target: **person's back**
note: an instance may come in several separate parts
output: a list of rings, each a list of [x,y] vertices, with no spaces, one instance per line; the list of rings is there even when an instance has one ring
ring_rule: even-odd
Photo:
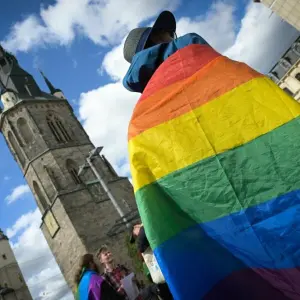
[[[137,224],[132,227],[130,234],[130,242],[132,243],[136,242],[137,249],[139,254],[140,254],[142,260],[144,261],[143,266],[145,265],[145,268],[147,268],[148,277],[152,283],[148,290],[149,290],[149,294],[154,294],[159,296],[161,300],[173,300],[173,297],[170,292],[169,288],[167,284],[164,280],[156,283],[155,285],[153,282],[153,278],[152,280],[151,274],[144,260],[143,255],[144,254],[150,249],[150,245],[145,232],[144,227],[142,224]],[[153,264],[153,261],[151,261],[151,264]]]
[[[300,222],[298,216],[300,177],[299,169],[300,165],[299,104],[286,94],[270,80],[244,64],[233,61],[218,53],[196,34],[188,34],[176,40],[147,45],[152,33],[145,31],[130,33],[125,43],[124,56],[132,64],[123,82],[126,88],[143,93],[134,110],[128,132],[130,162],[135,193],[140,213],[150,245],[154,252],[175,299],[300,299],[300,255],[298,251],[300,243]],[[163,30],[163,22],[160,22],[159,30]],[[131,45],[137,40],[136,49]]]

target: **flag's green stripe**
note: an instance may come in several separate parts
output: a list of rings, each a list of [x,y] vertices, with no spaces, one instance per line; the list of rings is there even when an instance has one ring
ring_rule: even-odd
[[[284,125],[244,145],[213,157],[198,162],[185,168],[172,173],[154,183],[147,185],[136,192],[136,198],[143,222],[146,228],[148,237],[153,249],[176,234],[193,225],[210,221],[267,201],[275,197],[300,188],[300,128],[299,117]]]

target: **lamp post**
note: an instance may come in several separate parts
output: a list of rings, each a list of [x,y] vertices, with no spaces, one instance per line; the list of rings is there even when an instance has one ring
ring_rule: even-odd
[[[80,167],[78,172],[78,176],[80,176],[84,170],[85,169],[89,167],[91,168],[94,174],[108,196],[116,210],[125,223],[127,228],[130,228],[130,224],[126,218],[124,213],[119,205],[116,200],[114,196],[111,192],[108,186],[95,166],[93,162],[93,158],[98,157],[101,151],[102,151],[103,147],[96,147],[96,148],[89,152],[89,155],[86,159],[86,163]]]

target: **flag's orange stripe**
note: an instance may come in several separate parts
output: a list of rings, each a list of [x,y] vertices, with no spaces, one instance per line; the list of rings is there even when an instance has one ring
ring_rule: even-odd
[[[152,77],[150,81],[144,91],[139,101],[142,101],[161,89],[166,87],[174,83],[190,77],[210,62],[221,55],[208,45],[193,44],[177,51],[166,60],[158,69]],[[180,67],[184,64],[184,68]]]
[[[221,56],[210,63],[190,77],[170,85],[158,91],[153,95],[143,101],[139,102],[136,106],[130,123],[128,135],[129,140],[138,135],[146,130],[182,115],[220,96],[240,85],[247,82],[251,79],[264,76],[248,67],[246,64],[233,61],[225,57]]]

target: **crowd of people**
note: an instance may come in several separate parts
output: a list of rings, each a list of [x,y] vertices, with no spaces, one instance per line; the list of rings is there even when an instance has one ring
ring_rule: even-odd
[[[108,246],[104,245],[97,251],[96,255],[90,254],[86,254],[81,257],[79,268],[75,276],[75,283],[77,287],[77,291],[76,295],[78,300],[129,300],[129,299],[123,286],[122,281],[125,277],[130,275],[133,271],[128,269],[124,264],[118,264],[115,260],[113,255]],[[149,272],[145,271],[150,283],[146,286],[141,280],[141,282],[134,277],[132,278],[133,283],[137,288],[139,292],[136,300],[172,300],[173,298],[166,283],[164,282],[154,283]],[[142,224],[135,224],[130,231],[130,243],[137,243],[137,250],[140,258],[143,260],[143,253],[149,249],[149,243],[146,237],[144,229]],[[103,272],[100,271],[100,265],[103,270]],[[147,266],[144,267],[147,271]]]

